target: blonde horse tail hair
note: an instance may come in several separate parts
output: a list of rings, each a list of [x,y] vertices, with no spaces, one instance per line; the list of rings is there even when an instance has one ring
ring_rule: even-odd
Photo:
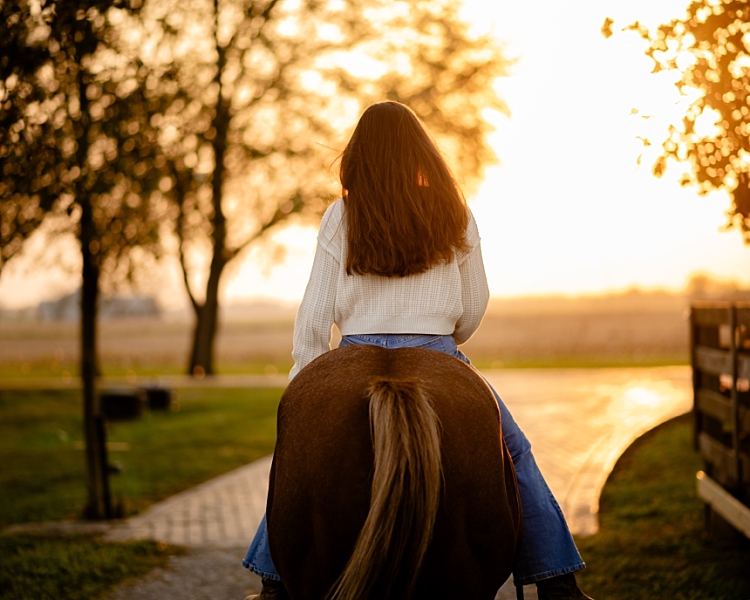
[[[400,597],[409,598],[413,593],[420,568],[430,541],[439,505],[442,475],[439,419],[430,399],[423,389],[423,383],[416,379],[394,379],[379,378],[372,382],[368,391],[370,399],[370,417],[374,454],[374,472],[369,512],[346,567],[328,595],[328,600],[362,600],[372,597],[387,598],[398,590]]]

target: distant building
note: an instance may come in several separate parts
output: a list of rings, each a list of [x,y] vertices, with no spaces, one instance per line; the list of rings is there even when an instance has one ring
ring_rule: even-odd
[[[134,296],[99,297],[99,318],[104,320],[126,318],[159,317],[161,311],[154,297],[134,295]],[[43,322],[66,321],[77,321],[80,316],[80,301],[81,293],[80,289],[72,293],[53,301],[41,302],[37,308],[37,318]]]
[[[37,311],[38,319],[43,322],[66,321],[75,321],[79,319],[80,313],[80,289],[72,293],[52,301],[41,302],[38,306]]]
[[[138,317],[156,317],[160,316],[160,309],[154,297],[140,296],[129,296],[127,297],[114,297],[102,299],[100,306],[100,317],[104,319],[108,319]]]

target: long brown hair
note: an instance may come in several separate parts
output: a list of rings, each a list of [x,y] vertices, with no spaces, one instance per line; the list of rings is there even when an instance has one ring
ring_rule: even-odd
[[[419,274],[440,263],[452,260],[455,251],[466,250],[465,231],[468,221],[468,213],[463,194],[435,143],[416,115],[408,108],[400,103],[388,101],[374,104],[367,108],[361,117],[341,157],[340,177],[348,227],[346,274],[372,274],[390,277]]]

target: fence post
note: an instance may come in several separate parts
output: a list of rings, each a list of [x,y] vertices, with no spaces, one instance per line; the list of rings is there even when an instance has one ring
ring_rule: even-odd
[[[690,355],[692,375],[693,399],[693,413],[694,417],[693,440],[694,449],[699,452],[699,433],[702,429],[701,418],[701,414],[698,408],[698,391],[700,387],[700,374],[697,366],[696,357],[696,347],[698,342],[696,318],[696,312],[695,307],[691,306],[689,314],[689,331]]]
[[[731,364],[731,382],[730,397],[732,413],[732,439],[735,464],[736,488],[738,492],[742,489],[742,467],[740,453],[740,432],[739,403],[737,385],[738,374],[737,369],[738,365],[736,333],[737,329],[736,308],[735,304],[731,303],[729,307],[729,328]]]

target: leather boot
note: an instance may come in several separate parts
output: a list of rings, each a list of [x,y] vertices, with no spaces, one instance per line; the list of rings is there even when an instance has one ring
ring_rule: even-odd
[[[260,594],[251,595],[246,597],[245,600],[290,600],[290,599],[283,582],[270,579],[262,578],[262,589]]]
[[[543,580],[536,582],[538,597],[539,600],[594,600],[579,589],[573,572],[559,576]]]

